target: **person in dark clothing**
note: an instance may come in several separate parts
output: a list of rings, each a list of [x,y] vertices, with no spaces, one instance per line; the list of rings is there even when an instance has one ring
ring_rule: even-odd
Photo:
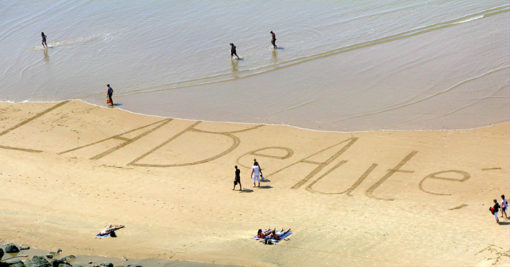
[[[111,84],[107,84],[107,103],[111,105],[111,106],[115,105],[113,103],[112,94],[113,96],[113,90],[110,85]]]
[[[232,59],[235,55],[237,59],[239,59],[239,55],[238,57],[236,50],[236,46],[232,43],[230,43],[231,49],[231,57]]]
[[[272,35],[271,44],[272,44],[274,49],[277,49],[277,46],[275,42],[276,42],[276,36],[274,32],[272,31],[270,31],[271,37]]]
[[[492,214],[493,214],[495,218],[497,223],[499,224],[498,211],[499,213],[500,205],[499,206],[498,202],[495,198],[494,200],[494,206],[489,208]]]
[[[41,32],[42,44],[43,47],[46,48],[47,48],[47,40],[46,42],[47,36],[43,33],[45,32]]]
[[[242,191],[242,187],[240,177],[240,169],[239,171],[237,164],[235,167],[235,173],[234,186],[232,190],[235,190],[236,185],[239,184],[239,191]]]

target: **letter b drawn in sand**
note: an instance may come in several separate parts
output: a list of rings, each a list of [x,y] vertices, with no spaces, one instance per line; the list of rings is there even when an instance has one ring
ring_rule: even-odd
[[[448,181],[457,182],[463,182],[469,179],[470,178],[470,174],[464,171],[458,170],[447,170],[445,171],[441,171],[435,172],[426,176],[420,181],[419,186],[420,190],[426,193],[434,195],[446,196],[452,194],[443,193],[433,192],[424,188],[423,183],[428,179],[432,179]],[[459,174],[462,176],[458,178],[447,177],[441,176],[438,176],[444,174],[448,174],[450,173],[455,174]]]
[[[206,163],[224,156],[232,151],[240,145],[240,139],[234,133],[242,132],[252,130],[261,127],[261,125],[259,125],[245,129],[227,132],[217,132],[198,129],[196,127],[201,123],[200,121],[193,124],[182,131],[173,136],[168,139],[147,152],[138,157],[127,165],[146,167],[176,167],[194,165]],[[231,139],[231,145],[224,150],[212,156],[203,159],[190,162],[178,163],[161,164],[153,163],[140,163],[140,161],[175,140],[179,137],[191,132],[213,135],[217,135],[224,136]]]

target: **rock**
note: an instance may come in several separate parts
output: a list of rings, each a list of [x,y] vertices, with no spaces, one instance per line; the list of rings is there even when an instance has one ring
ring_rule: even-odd
[[[68,262],[73,260],[77,257],[73,255],[69,255],[64,257],[61,259],[67,262]]]
[[[3,262],[7,264],[6,266],[13,267],[25,267],[25,264],[19,259],[10,259]]]
[[[33,256],[31,261],[31,265],[30,263],[29,266],[34,267],[50,267],[52,266],[44,257],[40,256]]]
[[[61,253],[62,251],[62,249],[58,248],[56,253]]]
[[[57,266],[58,267],[66,267],[73,266],[71,264],[64,262],[66,263],[62,263]]]
[[[51,266],[56,267],[57,267],[61,264],[67,263],[64,260],[60,259],[55,259],[51,261]]]
[[[7,253],[18,253],[20,251],[18,247],[15,245],[11,243],[6,246],[5,251]]]
[[[0,260],[1,260],[4,254],[4,251],[1,247],[0,249]]]
[[[46,258],[51,259],[53,258],[53,254],[49,253],[51,254],[47,254],[46,257]]]
[[[31,247],[25,244],[21,244],[23,245],[20,245],[19,249],[22,250],[29,250],[30,248]]]
[[[101,266],[110,267],[114,267],[113,263],[102,263]]]

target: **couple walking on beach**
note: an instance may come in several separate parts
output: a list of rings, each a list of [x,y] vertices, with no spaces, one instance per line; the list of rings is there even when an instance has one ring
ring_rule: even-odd
[[[501,205],[499,205],[497,199],[495,199],[493,200],[494,204],[493,206],[489,208],[490,212],[494,215],[496,221],[499,225],[499,221],[498,214],[499,210],[501,209],[501,216],[503,219],[503,214],[505,218],[508,219],[507,212],[508,207],[508,203],[505,197],[505,195],[501,195],[502,201],[501,200]]]
[[[260,180],[264,180],[261,167],[260,166],[256,159],[254,159],[254,162],[252,167],[251,176],[253,180],[253,184],[255,188],[257,186],[260,187]],[[240,189],[238,190],[242,191],[242,187],[240,177],[240,169],[239,171],[237,164],[235,167],[235,173],[234,186],[232,190],[235,190],[236,185],[239,184]]]

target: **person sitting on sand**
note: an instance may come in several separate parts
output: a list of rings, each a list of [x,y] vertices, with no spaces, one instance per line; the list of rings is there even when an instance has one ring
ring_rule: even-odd
[[[263,239],[270,235],[273,232],[270,230],[262,231],[262,229],[258,229],[257,238],[259,238]]]
[[[100,231],[98,235],[102,236],[110,234],[111,237],[116,237],[115,232],[116,231],[125,227],[124,225],[113,225],[111,224],[107,226],[101,231]]]

